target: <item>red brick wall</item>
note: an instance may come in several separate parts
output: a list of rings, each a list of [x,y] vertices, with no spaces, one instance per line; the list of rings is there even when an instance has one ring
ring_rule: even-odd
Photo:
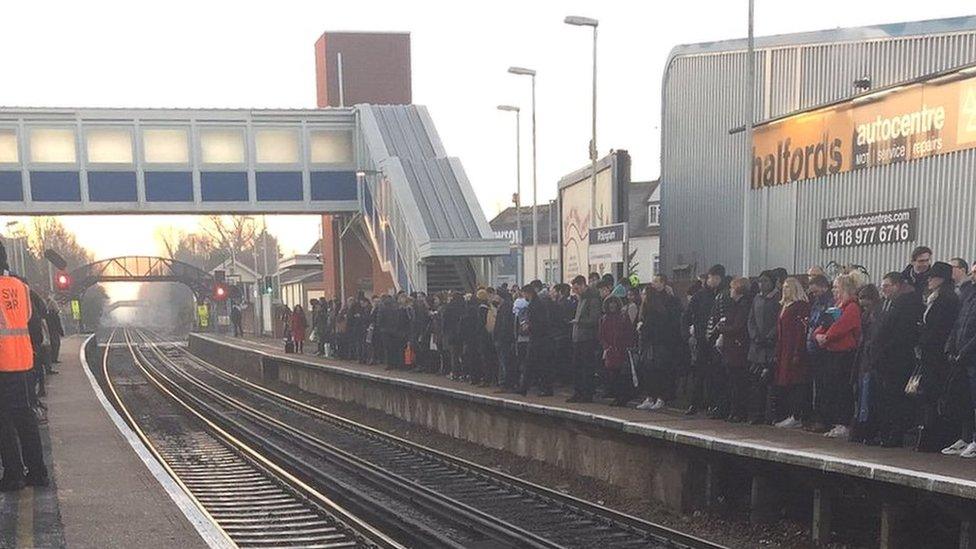
[[[342,53],[344,104],[350,106],[359,103],[382,104],[408,104],[412,103],[411,76],[410,35],[406,33],[385,33],[325,32],[315,43],[317,99],[318,108],[339,106],[339,95],[337,54]]]

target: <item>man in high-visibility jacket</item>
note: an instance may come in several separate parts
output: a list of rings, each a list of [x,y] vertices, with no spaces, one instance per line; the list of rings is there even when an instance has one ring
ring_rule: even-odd
[[[31,292],[27,284],[10,273],[5,249],[0,243],[0,454],[4,467],[3,477],[0,481],[0,491],[12,491],[22,489],[25,485],[44,486],[48,485],[48,475],[44,460],[37,420],[31,405],[34,398],[34,363],[35,355],[28,327],[33,311],[31,304]]]

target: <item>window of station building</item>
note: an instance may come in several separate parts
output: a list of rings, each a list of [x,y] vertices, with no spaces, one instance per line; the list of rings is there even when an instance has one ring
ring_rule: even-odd
[[[132,142],[131,130],[118,128],[100,128],[98,129],[87,129],[85,133],[86,137],[87,155],[88,162],[93,163],[124,164],[129,164],[133,163]]]
[[[652,203],[648,205],[647,214],[647,227],[654,227],[659,226],[660,222],[660,203]]]
[[[19,160],[19,153],[17,139],[17,135],[15,131],[11,129],[0,129],[0,163],[17,163]]]
[[[301,162],[299,134],[296,130],[284,129],[257,129],[255,135],[256,161],[260,164],[297,164]]]
[[[313,164],[353,164],[352,133],[348,131],[311,131],[310,136],[310,159]]]
[[[76,151],[75,132],[70,129],[35,128],[30,130],[30,160],[35,163],[76,163]]]
[[[239,129],[212,129],[200,131],[200,139],[201,161],[206,164],[244,164],[246,160],[243,131]]]
[[[148,163],[167,164],[190,164],[188,137],[188,131],[184,128],[169,128],[167,129],[146,129],[142,132],[144,160]]]

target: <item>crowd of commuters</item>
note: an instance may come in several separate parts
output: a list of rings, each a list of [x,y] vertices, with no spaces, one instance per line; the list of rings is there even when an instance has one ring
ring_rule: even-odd
[[[21,278],[10,272],[5,248],[0,243],[0,353],[0,464],[3,470],[0,491],[7,492],[20,490],[26,486],[47,486],[49,481],[38,425],[46,421],[46,407],[41,399],[46,395],[45,379],[47,375],[58,374],[53,365],[59,363],[60,341],[64,333],[57,304],[52,300],[46,301]]]
[[[736,423],[767,424],[786,429],[801,429],[867,444],[894,447],[908,444],[919,450],[976,457],[973,404],[976,400],[976,273],[963,258],[933,263],[931,249],[918,247],[905,270],[886,273],[876,286],[862,270],[839,273],[831,281],[819,266],[798,277],[781,268],[764,271],[754,279],[728,276],[724,267],[717,264],[679,296],[666,277],[658,275],[648,284],[594,273],[546,288],[539,280],[520,287],[479,288],[475,293],[407,294],[312,301],[308,316],[298,305],[283,316],[296,352],[303,352],[306,337],[316,343],[316,354],[437,374],[506,392],[552,396],[555,382],[573,386],[568,402],[591,402],[596,398],[608,399],[610,404],[654,411],[682,403],[683,413]]]

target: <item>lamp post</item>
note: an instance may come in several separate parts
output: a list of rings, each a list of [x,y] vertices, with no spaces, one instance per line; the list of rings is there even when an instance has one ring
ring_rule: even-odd
[[[513,66],[508,69],[508,72],[515,75],[531,77],[531,95],[532,141],[532,174],[533,194],[532,217],[532,228],[533,241],[536,251],[534,258],[533,270],[534,274],[533,279],[538,279],[538,270],[539,256],[538,251],[537,180],[536,128],[536,101],[535,84],[536,70]]]
[[[12,261],[8,265],[14,273],[26,277],[22,246],[22,237],[17,234],[21,228],[21,223],[18,219],[5,223],[10,235],[11,243],[16,245],[16,248],[13,247],[7,252],[13,255],[11,257]]]
[[[742,251],[743,255],[742,264],[742,276],[750,277],[751,263],[751,218],[750,192],[752,185],[752,150],[755,102],[754,94],[755,88],[754,28],[754,0],[749,0],[748,5],[747,69],[746,74],[746,132],[744,145],[747,156],[745,164],[746,177],[743,189],[743,220]]]
[[[589,152],[591,163],[590,222],[590,228],[597,226],[596,219],[596,178],[598,151],[597,146],[597,38],[598,20],[591,18],[579,16],[566,16],[563,22],[569,25],[585,27],[591,27],[593,32],[592,87],[592,105],[591,138],[589,146]]]
[[[516,106],[506,105],[500,105],[496,108],[501,111],[510,112],[514,112],[516,119],[516,191],[513,197],[513,201],[515,205],[516,217],[516,229],[517,233],[516,244],[516,252],[517,256],[516,267],[516,282],[520,287],[523,285],[524,255],[522,233],[521,208],[520,198],[521,196],[521,170],[520,137],[520,108]]]

